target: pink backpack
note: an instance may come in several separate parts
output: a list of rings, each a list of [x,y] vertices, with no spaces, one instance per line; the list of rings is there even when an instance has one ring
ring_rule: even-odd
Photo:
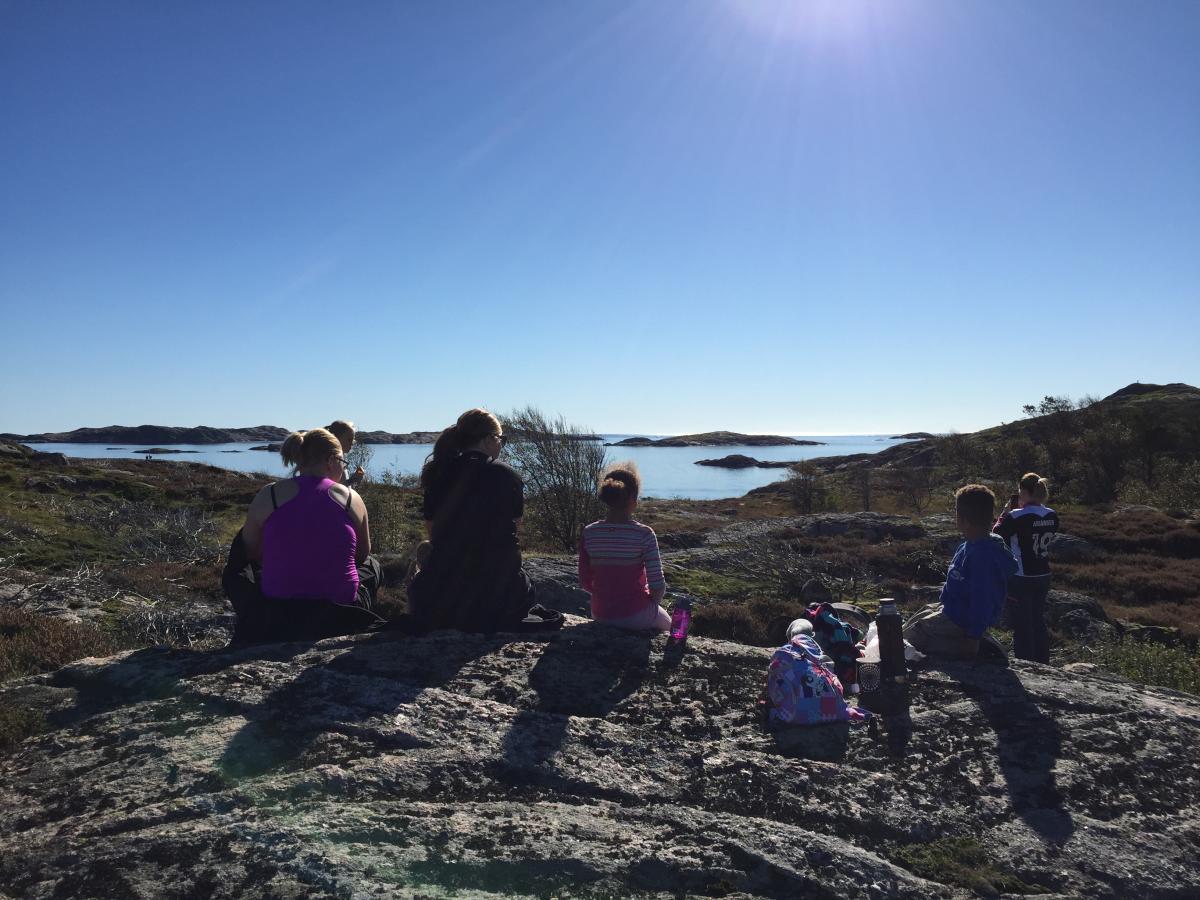
[[[772,725],[813,725],[844,721],[862,717],[845,703],[841,682],[832,671],[820,663],[821,649],[811,637],[798,633],[789,643],[775,650],[770,662],[767,675],[768,723]]]

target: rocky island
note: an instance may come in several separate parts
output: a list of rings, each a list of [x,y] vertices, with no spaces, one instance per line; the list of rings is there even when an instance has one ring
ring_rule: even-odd
[[[287,437],[289,430],[278,426],[259,426],[244,428],[216,428],[207,426],[185,427],[150,425],[134,426],[112,426],[96,428],[80,428],[67,432],[45,433],[25,435],[0,434],[0,439],[19,441],[25,443],[83,443],[149,445],[191,444],[209,444],[266,441],[281,441]]]
[[[776,435],[751,435],[725,431],[718,431],[654,439],[643,437],[631,437],[606,445],[616,447],[693,447],[716,446],[819,446],[821,442]]]
[[[734,469],[740,469],[757,467],[762,468],[784,468],[794,465],[796,461],[761,461],[749,456],[741,454],[731,454],[721,458],[697,460],[696,465]]]

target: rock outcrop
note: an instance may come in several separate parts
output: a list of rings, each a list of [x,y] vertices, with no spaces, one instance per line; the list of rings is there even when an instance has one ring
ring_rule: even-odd
[[[913,846],[966,841],[975,847],[975,867],[994,868],[1019,889],[1057,896],[1179,898],[1200,894],[1200,699],[1035,665],[950,665],[923,673],[914,690],[910,735],[887,742],[855,730],[842,764],[789,758],[757,727],[753,709],[770,651],[696,638],[681,656],[664,653],[664,639],[621,633],[574,618],[550,639],[441,633],[413,639],[389,633],[213,653],[143,650],[0,686],[0,700],[48,709],[48,726],[0,763],[0,894],[27,897],[594,896],[967,897],[960,871],[911,865]]]
[[[46,433],[23,435],[3,434],[0,438],[31,442],[125,444],[143,445],[150,444],[211,444],[256,441],[282,440],[288,436],[288,429],[277,426],[259,426],[244,428],[216,428],[207,426],[187,427],[152,425],[135,426],[112,426],[96,428],[79,428],[68,432]]]
[[[735,469],[741,469],[754,467],[763,468],[785,468],[795,465],[795,461],[762,461],[744,454],[730,454],[720,458],[698,460],[693,464],[705,466]]]
[[[606,445],[615,447],[634,446],[659,447],[722,446],[822,446],[824,442],[800,439],[776,435],[751,435],[725,431],[703,433],[684,435],[655,439],[644,437],[631,437]]]

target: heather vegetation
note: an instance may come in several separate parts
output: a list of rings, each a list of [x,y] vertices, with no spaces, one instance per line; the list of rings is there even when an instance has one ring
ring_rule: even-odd
[[[1200,392],[1181,386],[1135,386],[1104,400],[1072,402],[1051,396],[1028,408],[1026,418],[985,432],[911,441],[868,458],[818,459],[798,466],[792,477],[741,498],[711,501],[644,499],[637,515],[659,534],[671,594],[697,598],[695,633],[766,646],[781,641],[784,627],[814,595],[872,607],[880,596],[895,596],[908,611],[935,597],[957,538],[952,516],[952,489],[967,480],[988,483],[1003,499],[1025,469],[1048,473],[1070,550],[1054,558],[1054,588],[1097,600],[1110,623],[1090,635],[1055,629],[1054,662],[1089,662],[1136,680],[1200,692],[1197,609],[1200,604]],[[219,584],[226,549],[257,489],[269,479],[186,462],[57,459],[5,444],[0,455],[0,680],[49,671],[75,658],[148,645],[215,647],[225,642],[231,618]],[[522,537],[525,554],[571,565],[577,530],[597,514],[592,490],[605,451],[563,420],[526,408],[506,417],[510,461],[529,479]],[[369,510],[374,547],[385,567],[381,609],[390,615],[404,610],[403,576],[425,531],[414,477],[374,470],[360,489]],[[37,728],[38,716],[29,709],[0,708],[0,744]],[[355,462],[370,463],[369,448],[357,450]]]

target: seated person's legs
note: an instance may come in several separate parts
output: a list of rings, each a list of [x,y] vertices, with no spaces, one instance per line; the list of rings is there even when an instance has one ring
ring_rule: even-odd
[[[657,603],[651,603],[643,610],[629,617],[613,620],[596,620],[604,624],[630,630],[641,630],[652,629],[658,632],[664,632],[669,630],[671,622],[670,614]]]
[[[911,617],[904,627],[904,637],[918,650],[926,654],[959,659],[974,659],[979,650],[979,640],[971,637],[945,614],[940,604],[930,604]]]
[[[370,555],[361,563],[357,564],[359,583],[357,594],[357,604],[364,609],[373,610],[375,606],[379,588],[382,580],[382,568],[376,557]]]

